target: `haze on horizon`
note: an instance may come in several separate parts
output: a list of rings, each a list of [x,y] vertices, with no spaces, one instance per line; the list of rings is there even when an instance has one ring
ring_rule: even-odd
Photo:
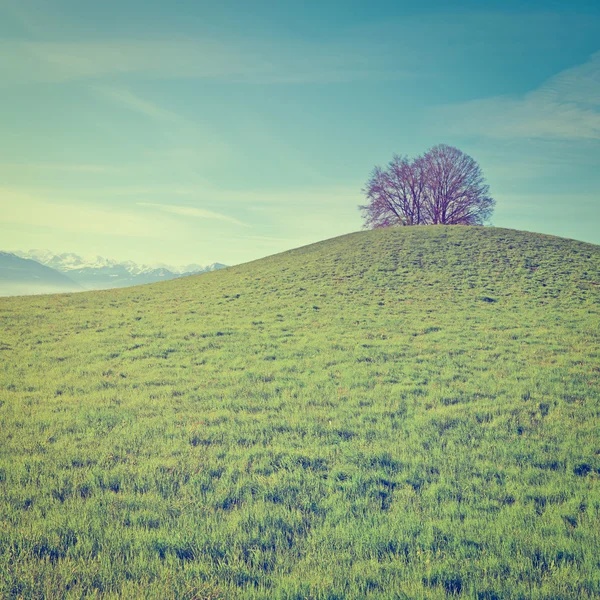
[[[238,263],[360,229],[361,191],[374,165],[386,163],[394,153],[415,155],[440,142],[458,146],[480,163],[498,205],[491,224],[600,243],[600,4],[589,2],[488,2],[483,10],[477,2],[307,2],[291,7],[273,1],[208,3],[185,0],[172,7],[143,1],[84,3],[67,0],[0,0],[0,250],[40,248],[147,263]]]

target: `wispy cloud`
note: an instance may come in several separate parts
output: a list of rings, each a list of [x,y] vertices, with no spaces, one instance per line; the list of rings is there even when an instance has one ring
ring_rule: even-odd
[[[252,83],[280,83],[339,82],[370,79],[392,79],[408,75],[406,69],[399,66],[378,43],[340,42],[334,44],[302,40],[272,41],[224,41],[206,38],[201,40],[146,40],[140,41],[116,40],[81,42],[0,41],[0,73],[4,81],[38,81],[55,82],[79,80],[98,80],[109,76],[131,74],[164,78],[205,78]]]
[[[158,185],[153,187],[143,186],[103,187],[92,192],[96,194],[105,197],[119,196],[128,197],[167,196],[193,196],[201,193],[206,192],[206,188],[195,186],[184,186],[170,185],[166,186]]]
[[[290,241],[289,238],[269,236],[252,235],[250,236],[239,236],[240,238],[255,241],[268,242],[279,243],[283,242],[286,243]]]
[[[62,163],[0,163],[0,169],[7,169],[23,171],[53,171],[71,173],[114,173],[123,170],[119,167],[110,165],[94,164]]]
[[[181,216],[192,217],[204,219],[209,219],[227,222],[246,227],[250,226],[235,218],[219,213],[208,210],[190,206],[170,205],[166,204],[139,202],[136,204],[139,206],[154,208],[161,211]]]
[[[157,150],[150,147],[145,155],[175,162],[179,167],[189,164],[194,171],[198,162],[207,163],[222,160],[231,153],[231,148],[221,135],[213,129],[210,123],[200,122],[161,105],[156,102],[133,91],[129,87],[100,84],[93,84],[88,87],[93,94],[97,95],[115,105],[137,114],[152,121],[167,139],[168,143]],[[179,147],[183,142],[193,147]]]
[[[498,138],[548,138],[568,140],[600,140],[600,52],[591,56],[588,62],[561,72],[547,81],[539,88],[521,97],[503,96],[477,100],[458,105],[444,107],[436,111],[435,127],[442,126],[452,134],[475,135]]]
[[[151,118],[158,119],[175,123],[184,123],[185,120],[178,114],[173,111],[168,110],[149,100],[141,97],[130,90],[122,87],[109,86],[105,85],[97,85],[90,88],[110,100],[135,112]]]
[[[138,214],[135,210],[113,207],[100,206],[90,203],[84,203],[79,200],[57,199],[36,191],[16,188],[0,187],[0,203],[8,208],[0,212],[0,226],[24,226],[30,229],[50,230],[69,233],[114,236],[124,236],[136,238],[159,238],[165,236],[165,224],[163,219]]]

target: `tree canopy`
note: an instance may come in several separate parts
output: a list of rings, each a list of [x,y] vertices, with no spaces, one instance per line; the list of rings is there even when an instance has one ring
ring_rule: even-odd
[[[489,188],[477,162],[457,148],[442,144],[432,148],[423,155],[413,158],[395,155],[385,168],[375,167],[363,191],[369,203],[360,206],[367,229],[398,225],[454,224],[471,225],[481,225],[490,219],[496,201],[489,195]]]

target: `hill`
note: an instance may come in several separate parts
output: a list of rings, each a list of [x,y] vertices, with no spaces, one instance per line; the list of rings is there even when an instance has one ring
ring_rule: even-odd
[[[432,227],[362,231],[221,271],[141,287],[73,295],[0,299],[2,369],[0,373],[0,597],[285,598],[592,598],[600,596],[600,246],[500,228]]]
[[[42,265],[35,261],[19,257],[14,254],[0,251],[0,295],[14,295],[37,294],[82,291],[82,287],[67,276],[49,267]]]

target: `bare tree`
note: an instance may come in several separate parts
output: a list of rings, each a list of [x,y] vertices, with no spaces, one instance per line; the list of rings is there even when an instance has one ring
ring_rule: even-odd
[[[393,225],[416,225],[421,223],[425,197],[424,197],[426,181],[423,159],[419,158],[411,161],[408,157],[394,156],[385,170],[377,167],[373,171],[371,177],[363,191],[371,203],[361,206],[367,227],[385,227]]]
[[[395,156],[385,169],[375,168],[363,191],[370,203],[359,207],[363,213],[366,227],[386,227],[396,225],[448,224],[462,224],[469,225],[482,224],[488,220],[493,210],[495,202],[489,195],[489,187],[486,183],[479,166],[473,159],[456,148],[445,145],[437,145],[424,155],[411,160],[407,157]]]
[[[495,202],[489,195],[489,188],[478,164],[470,157],[455,147],[444,145],[438,145],[428,151],[424,157],[426,177],[426,203],[427,222],[433,224],[458,224],[471,225],[482,224],[490,218]]]

